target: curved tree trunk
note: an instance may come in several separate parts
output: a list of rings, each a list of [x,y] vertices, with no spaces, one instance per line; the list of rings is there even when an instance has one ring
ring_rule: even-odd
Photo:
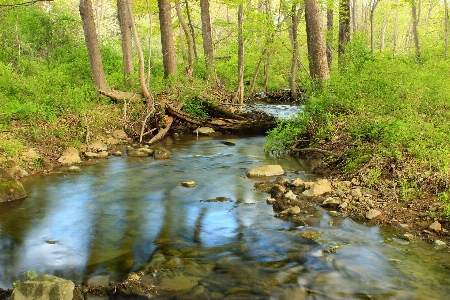
[[[186,73],[190,80],[194,79],[193,78],[194,58],[195,57],[194,44],[193,36],[192,36],[186,23],[183,16],[180,3],[178,0],[175,4],[177,15],[181,26],[183,30],[186,37],[188,48],[188,65],[186,69]]]
[[[79,5],[79,10],[82,21],[86,45],[88,51],[92,76],[94,83],[98,90],[109,90],[102,64],[102,59],[98,43],[96,32],[96,28],[93,15],[92,4],[90,0],[80,0]]]
[[[132,80],[130,76],[134,71],[133,55],[132,50],[132,40],[130,16],[129,15],[126,0],[117,0],[118,19],[120,27],[123,58],[123,65],[124,79],[125,85],[129,86],[133,84]]]
[[[175,55],[175,49],[173,37],[172,21],[171,10],[171,3],[167,0],[158,0],[159,14],[161,37],[162,51],[164,68],[165,72],[165,77],[171,76],[175,76],[177,73],[177,69]]]
[[[208,79],[213,81],[215,85],[218,85],[218,80],[216,72],[214,56],[213,50],[211,28],[209,2],[209,0],[200,0],[201,12],[202,27],[202,31],[203,45],[205,58],[206,68],[208,75]]]
[[[319,4],[317,0],[305,0],[305,13],[307,37],[308,51],[310,62],[310,73],[313,80],[317,80],[320,86],[325,80],[329,79],[329,73],[327,60],[325,39],[322,20],[322,16]]]

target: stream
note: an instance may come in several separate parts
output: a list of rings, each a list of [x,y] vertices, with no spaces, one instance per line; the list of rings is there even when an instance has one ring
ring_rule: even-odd
[[[284,177],[291,179],[315,180],[314,176],[303,171],[303,163],[293,157],[278,159],[266,156],[263,150],[264,136],[225,135],[218,137],[198,137],[194,135],[184,135],[177,137],[169,137],[159,144],[170,150],[173,156],[170,160],[132,157],[108,157],[91,166],[82,166],[80,172],[68,172],[62,169],[59,174],[34,176],[22,180],[28,196],[19,202],[0,205],[0,288],[11,288],[14,281],[22,278],[21,272],[34,270],[39,274],[46,273],[71,280],[76,284],[84,283],[93,278],[105,277],[110,280],[123,281],[128,273],[151,267],[158,289],[169,288],[176,291],[176,300],[188,296],[192,299],[446,299],[450,293],[450,268],[449,253],[422,242],[409,243],[399,238],[394,230],[355,222],[314,206],[301,211],[308,226],[298,226],[275,218],[272,207],[265,202],[270,195],[254,191],[254,183],[262,180],[246,178],[246,173],[249,169],[268,164],[280,164],[287,172]],[[178,184],[183,181],[195,181],[197,186],[189,189]],[[236,140],[236,146],[223,145],[220,141],[231,138]],[[301,236],[302,232],[314,232],[316,238],[308,239]],[[226,201],[207,201],[225,196]],[[155,299],[167,299],[161,295]]]

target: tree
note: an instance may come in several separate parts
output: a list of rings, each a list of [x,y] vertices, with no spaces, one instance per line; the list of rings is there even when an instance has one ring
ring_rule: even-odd
[[[417,4],[417,0],[412,0],[411,3],[411,14],[412,18],[411,23],[412,27],[412,31],[414,42],[416,53],[416,58],[420,58],[421,52],[419,41],[418,28],[418,23]]]
[[[169,0],[158,0],[159,14],[161,36],[162,52],[163,57],[164,73],[165,77],[171,76],[175,76],[177,73],[177,68],[175,56],[175,49],[173,37],[172,21],[171,10],[171,6]]]
[[[307,37],[307,41],[310,66],[310,74],[314,81],[316,79],[320,86],[325,80],[329,79],[329,72],[326,53],[326,46],[321,12],[318,0],[305,0],[305,13]]]
[[[349,0],[340,0],[339,5],[339,28],[338,51],[338,59],[339,69],[345,68],[345,63],[343,60],[343,55],[345,52],[345,48],[350,40],[350,9]],[[356,23],[355,19],[354,21],[355,25]]]
[[[126,0],[117,0],[118,21],[120,26],[121,36],[121,40],[123,60],[123,65],[124,79],[125,85],[132,85],[132,81],[130,75],[134,72],[134,68],[132,48],[132,38],[131,29],[132,27]]]
[[[374,46],[374,14],[376,9],[378,5],[380,0],[372,0],[369,5],[370,5],[370,33],[371,47],[371,51],[373,52],[375,47]]]
[[[241,0],[238,7],[238,86],[236,95],[236,99],[242,106],[244,98],[244,44],[243,21],[243,4]]]
[[[180,3],[178,0],[175,4],[177,15],[181,26],[183,30],[186,37],[188,48],[188,65],[186,68],[186,73],[190,80],[192,80],[193,75],[194,61],[195,56],[194,45],[194,39],[184,19]]]
[[[92,76],[94,83],[98,90],[108,90],[109,88],[107,83],[105,74],[103,68],[102,59],[98,43],[96,32],[96,28],[93,15],[92,4],[90,0],[80,0],[79,5],[79,10],[82,21],[85,39],[86,46],[88,51],[90,62]]]
[[[333,56],[332,45],[333,39],[334,15],[334,11],[333,7],[334,5],[334,1],[328,1],[327,14],[327,26],[326,45],[327,57],[328,67],[330,71],[331,69]]]
[[[292,31],[291,35],[292,53],[291,63],[290,82],[291,99],[297,99],[297,79],[296,81],[298,65],[300,60],[299,54],[298,37],[298,27],[301,15],[303,12],[303,7],[299,4],[293,1],[291,9]]]
[[[446,60],[448,56],[448,49],[449,31],[449,17],[448,0],[444,0],[444,53]]]
[[[208,80],[212,80],[215,85],[218,85],[218,80],[216,72],[214,56],[213,49],[211,29],[210,14],[210,9],[209,0],[200,0],[201,13],[202,29],[203,46]]]

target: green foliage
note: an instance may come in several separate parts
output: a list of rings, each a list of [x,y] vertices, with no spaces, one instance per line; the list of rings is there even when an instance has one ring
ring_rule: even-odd
[[[205,110],[204,109],[205,100],[201,99],[200,97],[194,96],[184,100],[183,111],[193,116],[194,116],[205,119],[209,118],[209,116]]]
[[[265,149],[266,152],[276,157],[286,155],[291,147],[293,141],[301,134],[305,132],[305,119],[300,115],[289,119],[279,119],[276,127],[267,133]]]
[[[22,143],[22,142],[16,140],[12,141],[8,140],[0,140],[0,151],[5,153],[9,156],[11,156],[11,157],[20,153],[23,151],[24,147]]]
[[[30,280],[30,281],[38,277],[38,275],[36,271],[34,270],[27,270],[29,271],[22,272],[22,276],[23,276],[25,280]],[[17,280],[13,282],[13,287],[16,288],[17,284],[22,281],[21,280]]]

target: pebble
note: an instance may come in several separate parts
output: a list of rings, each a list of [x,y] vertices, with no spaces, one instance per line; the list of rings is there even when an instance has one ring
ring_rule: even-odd
[[[433,243],[434,248],[437,249],[443,249],[447,246],[446,243],[440,240],[435,240]]]

